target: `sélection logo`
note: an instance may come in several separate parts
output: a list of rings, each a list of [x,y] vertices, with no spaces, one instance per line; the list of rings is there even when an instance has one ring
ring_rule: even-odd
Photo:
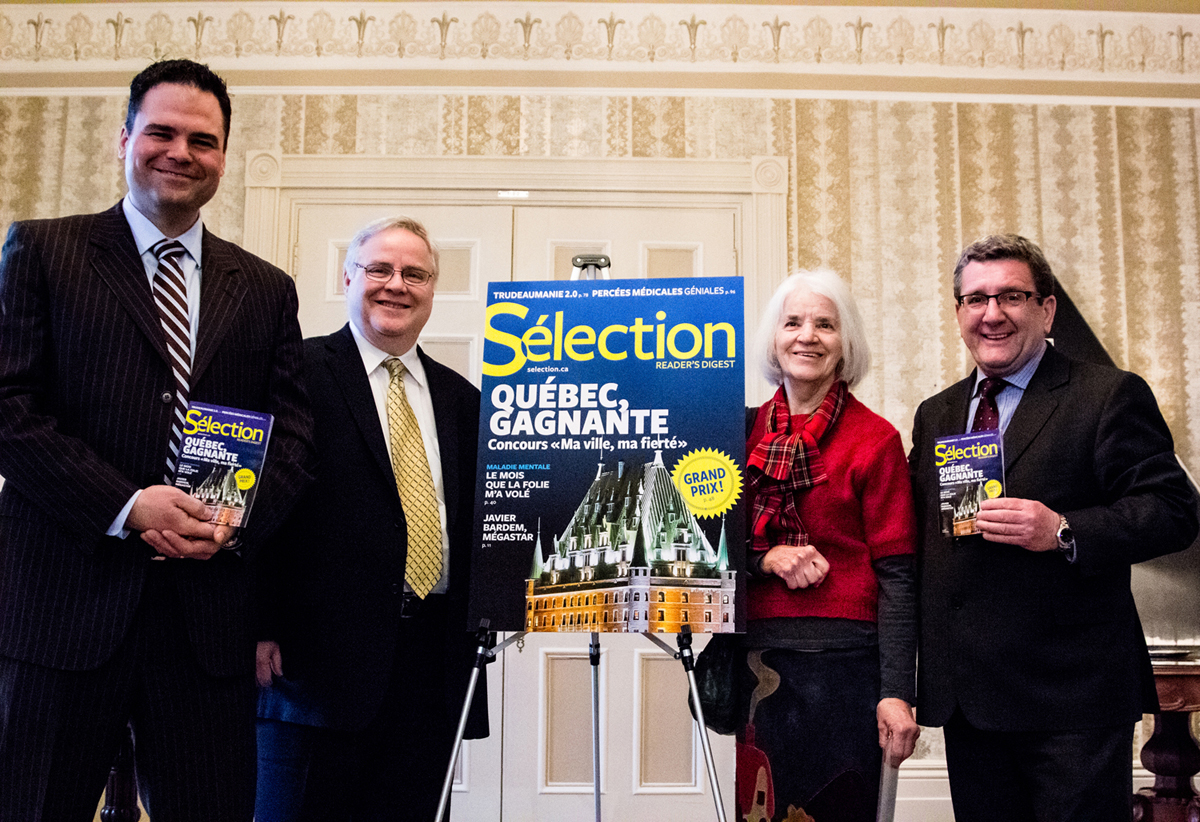
[[[631,354],[639,360],[666,360],[689,361],[700,355],[706,361],[716,357],[732,363],[737,351],[736,330],[729,322],[704,323],[703,327],[687,322],[667,325],[667,311],[656,311],[656,323],[648,323],[639,315],[627,324],[609,324],[598,330],[592,325],[581,323],[567,328],[566,311],[554,311],[552,324],[550,314],[540,314],[535,322],[522,328],[518,323],[511,331],[498,327],[501,316],[525,320],[529,315],[529,308],[516,302],[499,302],[488,306],[486,314],[485,341],[494,343],[511,353],[507,361],[493,362],[485,355],[482,371],[486,376],[503,377],[516,373],[529,361],[537,363],[567,359],[582,362],[593,360],[598,353],[602,359],[613,361],[626,360]]]

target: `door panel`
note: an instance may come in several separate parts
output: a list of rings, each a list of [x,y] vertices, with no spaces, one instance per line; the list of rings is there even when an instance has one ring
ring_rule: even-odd
[[[601,636],[600,698],[602,818],[681,820],[716,818],[700,742],[687,707],[687,680],[682,664],[637,635],[605,634]],[[589,633],[529,633],[521,650],[511,646],[506,650],[503,820],[525,821],[594,819],[594,797],[592,787],[592,672],[588,653]],[[733,738],[710,736],[728,818],[732,818],[734,758]],[[693,640],[698,651],[709,639],[705,635]]]
[[[516,209],[514,236],[514,280],[571,279],[571,257],[578,253],[604,253],[612,259],[610,279],[685,276],[739,276],[736,252],[736,215],[733,208],[671,207],[523,207]]]

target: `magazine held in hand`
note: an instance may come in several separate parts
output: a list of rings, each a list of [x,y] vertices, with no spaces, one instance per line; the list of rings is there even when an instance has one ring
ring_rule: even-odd
[[[960,537],[979,533],[975,522],[982,500],[1000,497],[1004,492],[1004,469],[1002,436],[999,429],[939,438],[935,442],[935,464],[939,473],[941,531],[945,536]]]
[[[743,548],[744,396],[742,279],[710,278],[490,283],[486,319],[470,620],[488,618],[497,630],[608,632],[732,632],[743,629]]]
[[[244,526],[259,483],[273,421],[272,415],[228,407],[192,402],[186,414],[180,453],[173,485],[209,506],[211,523],[236,527]]]

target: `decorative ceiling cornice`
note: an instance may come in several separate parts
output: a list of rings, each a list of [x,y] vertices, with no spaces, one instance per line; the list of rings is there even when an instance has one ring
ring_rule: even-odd
[[[318,86],[324,73],[416,72],[431,79],[442,73],[509,75],[514,86],[536,83],[538,77],[590,76],[586,84],[604,85],[603,75],[613,76],[612,86],[657,86],[659,76],[725,77],[728,87],[745,87],[744,77],[776,77],[781,88],[793,88],[805,77],[820,85],[872,87],[904,80],[954,82],[1114,83],[1147,91],[1163,85],[1200,98],[1200,14],[1149,14],[1012,9],[717,4],[497,2],[275,3],[88,3],[0,5],[0,86],[46,86],[46,77],[63,76],[71,86],[97,86],[162,57],[190,57],[264,85],[302,71]]]

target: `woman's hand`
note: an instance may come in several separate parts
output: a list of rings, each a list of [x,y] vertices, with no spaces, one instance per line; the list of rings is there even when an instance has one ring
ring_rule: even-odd
[[[812,544],[801,546],[777,545],[767,551],[762,560],[761,567],[764,573],[774,574],[782,578],[790,589],[804,588],[819,585],[829,571],[829,563]]]
[[[884,698],[877,705],[877,725],[879,732],[879,742],[888,764],[897,767],[914,752],[917,740],[920,735],[920,728],[915,721],[912,709],[907,702],[898,698]]]

